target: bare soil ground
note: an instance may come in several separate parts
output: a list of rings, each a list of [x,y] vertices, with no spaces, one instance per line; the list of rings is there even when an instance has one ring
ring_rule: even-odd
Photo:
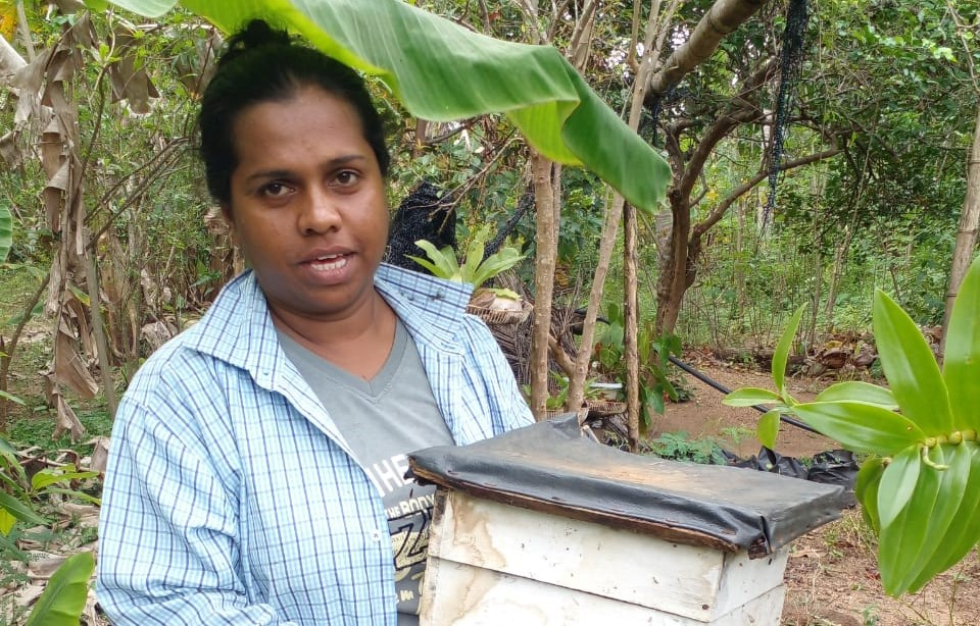
[[[975,550],[956,567],[940,576],[916,595],[895,599],[884,594],[878,574],[875,539],[863,522],[858,508],[843,511],[842,518],[800,537],[792,546],[786,574],[787,593],[782,618],[783,626],[980,626],[980,558]],[[754,436],[756,422],[761,414],[753,409],[727,407],[721,404],[723,394],[688,375],[687,384],[694,394],[690,402],[668,405],[666,413],[655,422],[652,437],[668,432],[686,431],[692,439],[712,437],[742,457],[757,453],[760,445]],[[725,364],[701,353],[687,353],[685,360],[714,380],[731,389],[748,386],[772,388],[770,376],[753,365]],[[783,423],[775,451],[785,456],[805,458],[840,446],[828,439]],[[808,400],[835,380],[794,377],[787,381],[792,394],[799,400]]]

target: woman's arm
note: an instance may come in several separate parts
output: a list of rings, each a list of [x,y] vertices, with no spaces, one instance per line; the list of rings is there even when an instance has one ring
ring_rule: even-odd
[[[236,478],[208,440],[215,436],[196,419],[201,406],[192,398],[179,398],[171,388],[169,393],[143,394],[141,401],[124,400],[116,417],[103,497],[97,591],[100,604],[118,626],[131,625],[227,624],[286,625],[270,605],[249,603],[241,572]]]

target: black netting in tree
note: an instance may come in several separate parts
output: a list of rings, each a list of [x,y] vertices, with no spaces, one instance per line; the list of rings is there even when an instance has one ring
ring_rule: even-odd
[[[772,139],[769,155],[769,182],[770,190],[763,216],[763,225],[767,222],[770,212],[775,209],[776,192],[786,133],[795,94],[795,88],[800,76],[803,62],[805,38],[808,20],[808,11],[807,0],[790,0],[787,11],[786,27],[782,38],[780,80],[777,97],[775,123],[772,130]]]
[[[431,183],[423,182],[408,196],[400,204],[392,221],[387,250],[383,261],[393,265],[422,272],[428,271],[407,256],[425,257],[425,252],[414,243],[424,238],[440,249],[448,246],[456,250],[456,212],[448,195],[440,198],[438,188]]]
[[[522,197],[517,206],[514,212],[504,225],[500,228],[494,238],[485,245],[484,260],[498,251],[506,240],[506,239],[514,230],[520,221],[529,211],[534,205],[535,197],[532,189],[528,189]]]

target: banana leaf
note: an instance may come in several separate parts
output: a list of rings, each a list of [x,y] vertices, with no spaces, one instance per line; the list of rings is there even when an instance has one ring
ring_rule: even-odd
[[[955,429],[962,430],[969,428],[980,430],[980,376],[980,257],[972,264],[960,287],[960,291],[954,303],[946,335],[943,374],[948,391]]]
[[[580,75],[555,48],[504,42],[470,31],[450,21],[398,0],[182,0],[181,5],[227,32],[234,31],[251,18],[263,17],[305,37],[320,49],[343,62],[381,80],[413,116],[432,121],[452,121],[490,113],[504,113],[521,130],[530,145],[551,160],[570,165],[586,165],[635,206],[652,213],[665,195],[670,170],[663,158],[623,122],[587,85]],[[176,0],[113,0],[113,4],[151,18],[161,15],[176,5]]]
[[[95,561],[91,552],[82,552],[69,557],[52,576],[35,606],[25,626],[79,626],[81,613],[84,609],[88,594],[88,584],[95,567]]]

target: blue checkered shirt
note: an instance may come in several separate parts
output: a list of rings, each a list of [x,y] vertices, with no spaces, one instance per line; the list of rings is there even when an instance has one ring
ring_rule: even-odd
[[[161,348],[143,365],[121,402],[114,426],[103,497],[97,591],[100,604],[117,625],[162,625],[273,624],[395,626],[397,621],[392,544],[381,499],[323,405],[280,348],[264,296],[250,271],[230,282],[200,322]],[[462,312],[471,288],[383,265],[377,273],[376,286],[408,329],[417,346],[435,398],[457,445],[470,444],[533,421],[504,357],[483,322]]]

